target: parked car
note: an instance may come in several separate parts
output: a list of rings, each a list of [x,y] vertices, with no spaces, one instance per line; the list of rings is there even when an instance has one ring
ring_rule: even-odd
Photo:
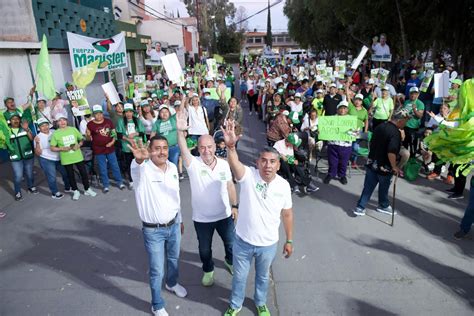
[[[284,55],[285,60],[286,59],[290,59],[292,60],[297,58],[298,55],[301,58],[307,58],[308,56],[308,54],[306,50],[302,49],[293,49],[289,51]]]

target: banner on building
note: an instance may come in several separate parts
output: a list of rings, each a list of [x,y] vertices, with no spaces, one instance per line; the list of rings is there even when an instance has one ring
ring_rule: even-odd
[[[67,36],[71,63],[73,71],[99,60],[99,65],[97,71],[100,72],[119,69],[128,67],[125,40],[123,32],[107,39],[102,39],[94,38],[78,35],[73,33],[67,32]]]

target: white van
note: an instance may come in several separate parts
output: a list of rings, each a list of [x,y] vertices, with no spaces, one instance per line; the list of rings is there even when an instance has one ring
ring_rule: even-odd
[[[297,58],[298,55],[301,58],[307,58],[308,56],[308,54],[306,50],[302,49],[293,49],[289,51],[284,55],[285,60],[286,59],[288,59],[292,60]]]

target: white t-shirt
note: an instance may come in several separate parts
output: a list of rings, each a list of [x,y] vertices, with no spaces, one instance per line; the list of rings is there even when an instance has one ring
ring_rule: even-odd
[[[281,218],[281,210],[292,208],[291,188],[288,182],[280,176],[276,175],[275,179],[268,184],[261,178],[258,170],[252,167],[246,167],[243,178],[239,180],[240,186],[240,198],[239,215],[236,226],[236,234],[244,241],[254,246],[269,246],[275,244],[279,239],[279,229]]]
[[[157,116],[155,112],[155,117],[150,120],[146,119],[142,116],[140,116],[140,121],[141,121],[143,125],[145,130],[145,134],[150,134],[152,131],[153,125],[154,125],[156,121],[158,116]]]
[[[390,49],[388,45],[386,44],[382,46],[380,43],[375,43],[377,44],[372,45],[372,50],[373,50],[375,55],[390,55]]]
[[[157,224],[165,224],[170,222],[178,213],[178,222],[181,222],[180,206],[179,181],[177,167],[168,161],[165,173],[150,160],[145,161],[139,165],[134,159],[131,164],[131,174],[134,184],[135,198],[138,212],[142,222]]]
[[[288,146],[286,145],[285,140],[286,139],[283,139],[276,142],[275,143],[273,147],[279,152],[281,156],[294,156],[294,152],[293,147],[292,145]]]
[[[165,53],[162,51],[157,52],[156,49],[151,49],[153,50],[147,51],[147,55],[150,56],[151,60],[156,61],[161,61],[161,57],[165,56]]]
[[[40,145],[42,152],[40,156],[41,157],[45,159],[55,161],[60,161],[59,152],[53,152],[50,148],[50,142],[53,131],[50,130],[48,134],[45,134],[41,132],[38,133],[37,137],[39,137],[40,141]],[[34,145],[36,148],[36,142],[35,140]]]
[[[188,108],[189,124],[189,128],[188,133],[191,135],[204,135],[209,133],[206,123],[205,117],[207,116],[207,112],[205,108],[202,106],[198,106],[197,108],[193,106],[189,106]],[[204,111],[206,111],[206,115],[205,116]]]
[[[297,105],[297,103],[293,101],[292,100],[289,104],[292,112],[301,112],[303,109],[303,103],[301,102],[300,101]]]
[[[218,158],[214,169],[212,169],[204,163],[200,157],[193,157],[189,166],[186,168],[189,176],[192,196],[191,199],[192,203],[193,221],[206,223],[219,221],[228,217],[232,214],[229,200],[229,195],[227,187],[228,182],[232,180],[232,176],[229,165],[225,160]]]
[[[398,94],[397,93],[395,89],[394,86],[388,83],[385,84],[385,85],[388,89],[390,96],[390,97],[394,97]],[[381,89],[378,85],[374,90],[378,98],[380,98],[382,94]]]

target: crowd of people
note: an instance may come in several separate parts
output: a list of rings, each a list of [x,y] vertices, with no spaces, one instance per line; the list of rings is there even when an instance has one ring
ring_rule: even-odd
[[[111,190],[110,175],[119,190],[134,190],[138,212],[143,225],[143,237],[149,260],[152,312],[156,315],[168,315],[161,293],[162,282],[165,277],[165,288],[180,297],[186,297],[187,291],[179,282],[179,259],[180,239],[184,229],[181,213],[180,183],[187,175],[191,189],[192,218],[198,241],[203,273],[202,286],[212,286],[214,282],[212,239],[216,230],[225,248],[225,267],[233,276],[231,297],[226,316],[237,315],[242,307],[250,265],[255,261],[255,303],[259,316],[270,315],[266,302],[271,264],[276,254],[281,220],[286,236],[282,252],[289,258],[293,250],[292,194],[309,194],[319,190],[311,174],[312,163],[315,167],[325,151],[329,168],[323,182],[327,186],[335,179],[346,186],[348,168],[358,168],[363,158],[365,167],[364,187],[353,213],[362,216],[375,188],[379,184],[378,211],[390,215],[393,211],[387,198],[392,176],[404,177],[404,167],[410,159],[420,160],[428,180],[440,179],[443,166],[422,139],[442,126],[456,127],[458,92],[463,80],[452,74],[449,97],[435,99],[432,80],[425,80],[428,69],[416,58],[399,68],[396,77],[372,71],[375,63],[366,62],[351,72],[336,59],[316,60],[312,59],[278,60],[242,56],[239,77],[235,78],[233,68],[221,65],[213,76],[199,65],[184,68],[184,83],[172,83],[161,68],[152,67],[147,70],[146,91],[138,91],[134,78],[130,73],[120,102],[112,104],[108,95],[91,107],[91,114],[73,115],[73,101],[64,99],[59,92],[53,100],[35,97],[35,86],[30,92],[24,105],[17,106],[13,98],[6,96],[3,117],[8,127],[8,149],[14,177],[14,199],[22,201],[22,182],[25,178],[29,193],[38,194],[32,169],[36,158],[44,173],[52,199],[60,199],[68,192],[75,201],[83,196],[98,196],[90,184],[95,176],[104,195]],[[258,154],[256,168],[242,165],[237,154],[238,141],[244,133],[242,98],[248,103],[248,115],[256,115],[266,127],[267,144]],[[356,141],[319,140],[318,119],[324,116],[355,116],[357,120]],[[455,172],[456,166],[450,166],[444,182],[454,185],[448,198],[462,198],[467,177]],[[473,217],[472,206],[456,236],[462,238],[469,232]],[[62,193],[57,184],[58,171],[65,187]],[[240,83],[240,102],[235,87],[236,78]],[[76,172],[81,180],[83,191],[78,189]],[[444,65],[434,62],[433,69],[440,70]],[[385,35],[379,46],[386,50]],[[66,89],[75,90],[74,85],[66,82]],[[235,191],[239,182],[240,194]],[[333,73],[327,67],[339,70]]]

